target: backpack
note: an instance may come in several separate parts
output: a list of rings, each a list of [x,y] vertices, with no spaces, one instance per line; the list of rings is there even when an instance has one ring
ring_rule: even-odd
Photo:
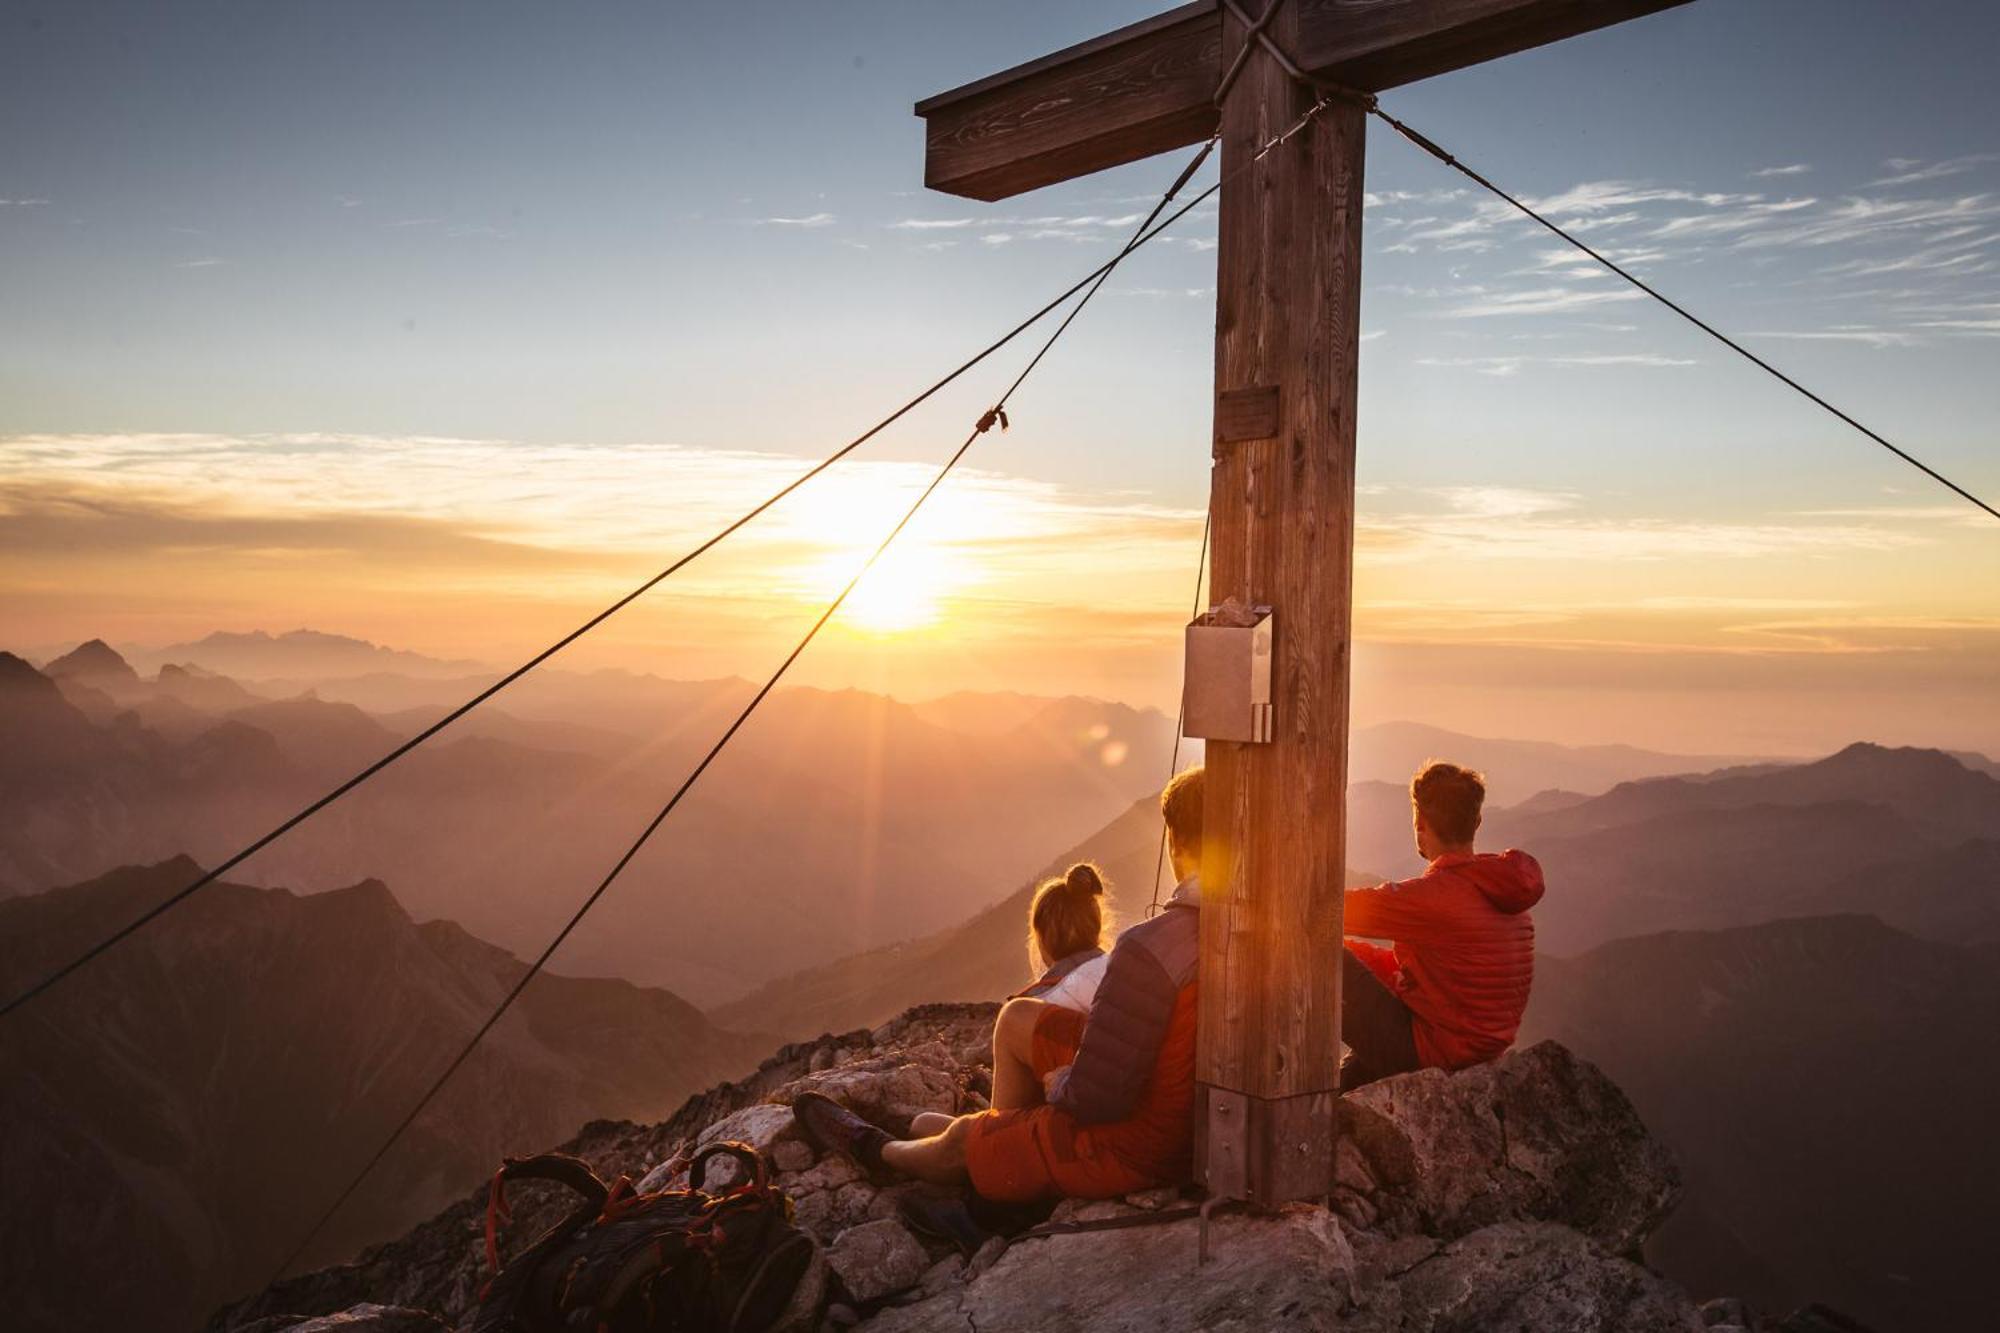
[[[764,1333],[785,1313],[814,1256],[814,1242],[793,1225],[790,1200],[770,1183],[762,1155],[742,1143],[720,1142],[698,1149],[689,1164],[689,1189],[640,1194],[623,1175],[609,1187],[582,1160],[558,1153],[507,1161],[492,1179],[486,1223],[487,1258],[497,1273],[483,1294],[471,1327],[476,1333]],[[497,1258],[497,1226],[508,1217],[504,1183],[529,1178],[563,1183],[583,1198],[561,1222],[501,1270]],[[729,1155],[744,1165],[743,1180],[719,1195],[705,1193],[706,1166],[717,1155]]]

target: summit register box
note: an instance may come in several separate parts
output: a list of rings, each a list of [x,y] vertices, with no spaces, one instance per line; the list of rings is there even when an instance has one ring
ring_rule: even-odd
[[[1246,606],[1231,599],[1196,618],[1187,626],[1185,640],[1184,689],[1184,734],[1202,739],[1267,744],[1273,737],[1272,668],[1273,616],[1270,606]]]

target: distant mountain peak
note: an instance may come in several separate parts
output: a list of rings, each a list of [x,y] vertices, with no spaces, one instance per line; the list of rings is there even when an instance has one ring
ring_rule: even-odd
[[[175,644],[146,653],[148,662],[191,664],[241,680],[341,678],[388,672],[430,677],[450,677],[481,671],[480,663],[463,660],[445,660],[353,636],[301,627],[275,634],[261,629],[238,631],[217,630],[193,642]]]
[[[1820,767],[1909,776],[1928,775],[1949,779],[1961,779],[1972,770],[1951,754],[1934,748],[1907,746],[1890,747],[1873,742],[1857,741],[1819,762]]]
[[[26,687],[34,689],[53,689],[53,685],[46,676],[26,660],[8,652],[0,651],[0,686]]]
[[[89,681],[113,681],[138,683],[138,675],[122,656],[101,639],[93,638],[48,664],[43,674],[56,679],[66,678]]]

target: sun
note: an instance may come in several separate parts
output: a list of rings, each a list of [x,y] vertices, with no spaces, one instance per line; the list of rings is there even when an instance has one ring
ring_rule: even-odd
[[[943,622],[951,598],[977,580],[976,572],[950,542],[947,516],[926,509],[901,532],[843,602],[837,619],[849,627],[877,634],[913,633]],[[790,512],[787,535],[811,550],[804,583],[812,599],[829,599],[839,592],[902,515],[913,497],[883,491],[832,487],[824,494]]]
[[[844,602],[840,614],[853,626],[879,633],[909,632],[934,625],[942,618],[944,600],[954,583],[946,568],[950,561],[938,559],[939,552],[922,550],[918,542],[903,548],[900,538],[869,571]],[[849,577],[856,561],[849,559],[843,563]]]

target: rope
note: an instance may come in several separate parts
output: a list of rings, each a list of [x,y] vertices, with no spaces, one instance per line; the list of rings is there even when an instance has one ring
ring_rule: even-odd
[[[862,579],[964,457],[977,439],[997,423],[1006,428],[1006,405],[1126,257],[1221,186],[1219,182],[1155,229],[1147,230],[1213,150],[1213,138],[1198,151],[1120,251],[1099,270],[1089,288],[971,431],[919,496],[609,871],[402,1119],[283,1260],[267,1287],[279,1282],[472,1053],[621,874],[835,614]],[[1282,138],[1274,140],[1246,166],[1260,160]]]
[[[984,416],[963,443],[770,676],[656,814],[448,1064],[284,1260],[271,1282],[281,1279],[475,1049],[607,891],[793,665],[865,575],[989,426]]]
[[[0,1019],[31,1001],[409,753],[557,654],[887,428],[1086,288],[1094,290],[1126,256],[1143,247],[1299,132],[1328,103],[1322,98],[1283,133],[1273,137],[1254,155],[1159,222],[1142,226],[1121,250],[942,378],[731,523],[527,661],[173,894],[0,1004]],[[1213,136],[1196,154],[1169,191],[1168,200],[1183,187],[1216,146]],[[1159,216],[1158,206],[1148,220]]]
[[[1244,43],[1226,77],[1233,81],[1253,44],[1264,49],[1291,79],[1317,92],[1322,100],[1348,100],[1385,123],[1409,142],[1479,186],[1623,280],[1916,469],[1998,520],[2000,510],[1861,422],[1519,200],[1430,139],[1382,109],[1375,94],[1317,76],[1299,66],[1264,29],[1283,0],[1272,0],[1264,13],[1253,20],[1236,0],[1220,0],[1221,7],[1245,27]]]
[[[1219,108],[1226,102],[1228,94],[1252,53],[1262,44],[1275,52],[1278,48],[1262,41],[1264,29],[1276,15],[1285,0],[1270,0],[1264,12],[1252,23],[1241,10],[1231,7],[1237,18],[1246,24],[1245,38],[1229,68],[1218,83],[1212,102]],[[1280,62],[1286,63],[1280,54]]]
[[[1913,467],[1996,519],[2000,519],[2000,510],[1864,424],[1840,408],[1682,306],[1498,186],[1431,140],[1369,101],[1368,110],[1411,143],[1499,199],[1620,278]]]
[[[1203,578],[1207,561],[1212,524],[1212,513],[1205,518],[1190,616],[1190,620],[1199,615],[1201,610]],[[1156,866],[1152,889],[1152,899],[1146,915],[1149,919],[1159,911],[1163,869],[1165,865],[1168,839],[1167,829],[1163,817],[1156,862]],[[1185,722],[1186,690],[1184,681],[1176,722],[1175,735],[1166,782],[1170,785],[1179,770],[1178,762]]]

